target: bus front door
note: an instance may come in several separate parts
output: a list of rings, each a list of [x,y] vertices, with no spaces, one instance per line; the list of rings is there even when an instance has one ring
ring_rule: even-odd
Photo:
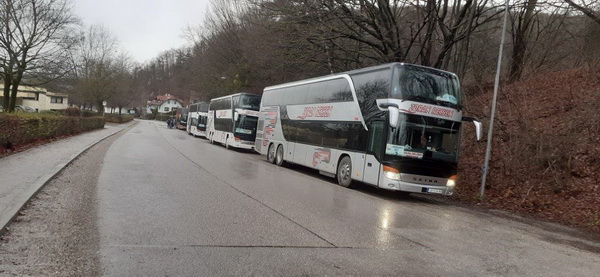
[[[383,139],[382,139],[384,127],[384,121],[374,121],[370,126],[368,143],[367,146],[367,151],[365,159],[363,182],[373,185],[377,186],[379,181],[379,176],[381,164],[378,159],[381,152]]]

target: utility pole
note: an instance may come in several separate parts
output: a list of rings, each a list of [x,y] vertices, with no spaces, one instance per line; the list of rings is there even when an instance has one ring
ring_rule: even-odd
[[[501,65],[503,53],[503,48],[505,39],[505,35],[507,26],[507,22],[509,10],[509,0],[506,0],[505,7],[503,24],[500,43],[499,50],[495,80],[493,96],[491,114],[490,118],[485,157],[479,198],[480,200],[484,198],[486,178],[489,170],[489,161],[491,153],[492,141],[493,127],[496,109],[497,97],[500,80],[501,70]]]

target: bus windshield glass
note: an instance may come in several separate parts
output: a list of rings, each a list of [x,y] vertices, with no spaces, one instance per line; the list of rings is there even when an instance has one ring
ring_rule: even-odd
[[[458,155],[460,122],[456,122],[448,120],[444,120],[416,115],[400,114],[400,120],[397,128],[389,128],[388,136],[386,144],[385,155],[385,160],[396,160],[402,158],[407,158],[427,160],[435,160],[456,163]]]
[[[394,85],[391,94],[392,98],[428,103],[438,105],[442,105],[455,108],[459,108],[461,104],[461,94],[458,79],[454,74],[422,67],[406,65],[396,66]]]
[[[254,143],[256,136],[258,118],[253,116],[241,115],[236,123],[235,127],[234,136],[238,138],[243,141],[250,141]]]
[[[261,96],[257,95],[251,95],[244,94],[240,95],[239,105],[238,107],[242,109],[246,109],[250,110],[259,111],[260,108]]]

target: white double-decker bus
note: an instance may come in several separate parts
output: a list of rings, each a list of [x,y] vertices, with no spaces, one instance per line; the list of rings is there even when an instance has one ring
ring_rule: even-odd
[[[211,143],[217,142],[222,144],[227,148],[232,147],[246,149],[253,149],[255,144],[258,112],[260,106],[261,96],[247,93],[240,93],[212,99],[210,102],[207,120],[207,137]]]
[[[188,134],[198,137],[206,137],[206,126],[208,113],[209,103],[205,102],[200,102],[189,105],[189,109],[187,125],[187,130]]]
[[[475,123],[478,140],[481,133],[481,124],[471,118],[463,118],[461,102],[462,97],[458,79],[455,74],[431,68],[401,63],[393,63],[328,76],[268,87],[264,89],[261,105],[255,149],[273,163],[280,165],[286,162],[298,164],[319,170],[322,174],[335,177],[340,185],[346,187],[358,181],[386,189],[408,192],[429,193],[451,195],[456,184],[457,163],[460,144],[460,129],[462,121],[471,121]]]

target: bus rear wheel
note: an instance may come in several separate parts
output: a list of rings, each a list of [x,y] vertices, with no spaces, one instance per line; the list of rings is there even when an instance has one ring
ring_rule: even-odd
[[[267,161],[270,163],[275,164],[276,157],[275,144],[271,143],[269,146],[267,154]]]
[[[276,154],[275,157],[275,164],[278,166],[282,166],[284,162],[283,155],[283,146],[281,145],[280,144],[277,148]]]
[[[351,187],[352,183],[351,174],[352,170],[352,166],[350,157],[346,156],[340,160],[340,161],[338,165],[336,176],[339,185],[347,188]]]

